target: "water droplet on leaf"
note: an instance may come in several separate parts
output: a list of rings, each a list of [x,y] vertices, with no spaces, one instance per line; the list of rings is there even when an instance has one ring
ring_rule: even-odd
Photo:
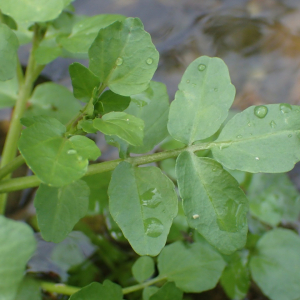
[[[149,189],[141,195],[141,199],[143,207],[144,206],[146,206],[150,208],[156,208],[160,203],[161,205],[161,195],[158,193],[156,187],[155,189],[151,188],[152,189]]]
[[[206,65],[202,64],[201,63],[198,67],[199,71],[204,71],[206,69]]]
[[[277,127],[276,126],[276,124],[273,120],[270,122],[270,126],[273,128]]]
[[[288,113],[292,111],[292,106],[289,104],[283,103],[279,105],[280,111],[285,114],[286,113]]]
[[[192,218],[193,216],[193,219],[195,219],[199,218],[199,214],[193,214]]]
[[[122,65],[123,61],[123,60],[120,56],[116,61],[116,65],[118,66]]]
[[[72,155],[77,154],[77,151],[72,149],[70,150],[69,151],[68,149],[67,154]]]
[[[153,59],[152,58],[148,58],[146,61],[147,64],[150,65],[153,63]]]
[[[163,224],[156,218],[149,218],[145,220],[144,223],[145,234],[149,236],[150,237],[156,237],[160,236],[163,232],[164,228]]]
[[[256,115],[259,118],[263,118],[267,115],[268,111],[268,108],[266,106],[260,105],[262,106],[256,106],[254,110],[255,117]]]
[[[242,135],[238,135],[237,138],[240,139],[242,138]]]
[[[259,160],[259,157],[255,157],[256,160]]]

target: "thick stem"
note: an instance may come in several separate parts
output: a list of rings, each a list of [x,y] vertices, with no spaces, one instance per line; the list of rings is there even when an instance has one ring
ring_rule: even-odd
[[[71,296],[72,295],[80,290],[80,288],[67,285],[63,284],[57,284],[49,282],[41,282],[41,287],[42,289],[51,293],[55,293],[60,294]],[[124,295],[127,294],[137,291],[161,281],[162,281],[167,279],[164,277],[159,277],[159,276],[155,278],[140,284],[128,287],[122,289],[122,292]]]
[[[180,149],[166,151],[153,154],[135,157],[131,157],[124,159],[119,159],[111,161],[90,165],[86,174],[84,175],[87,176],[102,173],[114,170],[119,163],[123,161],[126,161],[134,165],[141,165],[155,162],[171,158],[177,157],[181,152],[186,151],[190,151],[195,152],[208,149],[217,143],[205,143],[203,144],[195,145]],[[35,176],[27,176],[8,180],[4,180],[0,182],[0,193],[5,193],[15,191],[38,186],[40,184],[40,180]]]
[[[5,142],[1,160],[0,167],[4,167],[14,159],[17,151],[17,145],[20,134],[22,127],[20,120],[26,108],[26,104],[32,90],[34,82],[38,75],[37,69],[41,71],[41,67],[37,68],[36,65],[33,54],[39,43],[38,32],[38,27],[39,26],[35,25],[35,32],[34,36],[33,43],[23,84],[20,85],[18,98],[13,112],[9,128]],[[3,214],[5,210],[7,194],[2,194],[4,195],[0,195],[0,214]],[[22,81],[19,73],[19,80]]]

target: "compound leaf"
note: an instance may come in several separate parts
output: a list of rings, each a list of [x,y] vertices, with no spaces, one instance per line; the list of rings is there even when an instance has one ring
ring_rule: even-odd
[[[98,130],[102,132],[107,135],[115,135],[122,139],[130,144],[138,146],[138,145],[142,145],[144,133],[144,121],[138,118],[123,112],[110,112],[112,113],[105,114],[102,118],[98,118],[93,121],[93,126]]]
[[[196,141],[205,139],[213,135],[220,127],[227,117],[229,109],[233,102],[235,94],[235,88],[231,83],[228,69],[225,63],[219,58],[211,58],[206,56],[202,56],[190,64],[185,72],[179,85],[179,89],[176,93],[175,98],[170,107],[168,128],[169,132],[173,138],[186,144],[191,144]]]
[[[0,269],[0,288],[1,292],[0,297],[1,300],[15,300],[19,285],[21,282],[24,274],[26,263],[35,251],[36,243],[32,230],[26,224],[8,219],[0,215],[0,256],[1,260]]]
[[[4,24],[0,24],[0,81],[5,81],[11,79],[15,76],[16,72],[17,64],[17,52],[19,45],[18,39],[17,38],[15,34],[8,26]]]
[[[116,22],[105,28],[100,30],[98,35],[89,50],[89,67],[94,74],[99,77],[100,81],[114,92],[124,96],[130,96],[144,91],[147,87],[157,67],[158,63],[159,55],[151,40],[150,35],[144,30],[142,22],[137,18],[128,18],[121,22]]]
[[[87,68],[83,65],[79,63],[75,62],[69,66],[69,71],[72,82],[73,90],[74,97],[84,102],[88,102],[92,98],[94,89],[95,87],[99,87],[100,83],[99,79]]]
[[[55,83],[45,83],[37,86],[34,91],[29,101],[29,106],[27,110],[24,115],[24,117],[41,116],[50,117],[58,119],[61,123],[65,124],[73,117],[78,113],[81,108],[79,101],[75,99],[71,92],[67,88]]]
[[[235,115],[225,126],[221,132],[212,150],[213,156],[227,168],[256,173],[260,172],[271,173],[277,173],[286,172],[292,169],[295,163],[300,160],[300,107],[282,103],[283,104],[272,104],[264,106],[251,106],[242,112]]]
[[[109,14],[101,14],[103,15],[98,15],[90,17],[86,17],[74,24],[72,29],[72,33],[68,37],[64,37],[59,40],[60,44],[68,51],[72,53],[82,53],[84,54],[88,52],[88,50],[96,37],[100,29],[104,28],[113,23],[117,21],[121,21],[125,19],[125,17],[121,15]]]
[[[250,268],[252,277],[266,296],[273,300],[290,300],[299,299],[300,295],[300,275],[299,271],[300,261],[300,239],[298,235],[290,230],[280,228],[270,231],[263,235],[256,245],[256,251],[250,261]]]
[[[120,286],[108,280],[105,280],[102,284],[94,282],[87,286],[83,288],[79,291],[74,294],[70,297],[70,300],[121,300],[123,299],[122,290]]]
[[[63,186],[75,181],[82,177],[87,170],[88,160],[79,155],[72,142],[66,138],[63,137],[66,131],[65,126],[55,119],[42,117],[34,117],[29,119],[25,119],[29,127],[24,130],[23,131],[19,140],[19,149],[25,159],[28,166],[34,171],[37,176],[43,183],[54,186]]]
[[[168,282],[162,286],[157,292],[150,297],[150,300],[181,300],[183,296],[183,292],[179,289],[176,286],[173,282]]]
[[[176,165],[176,172],[178,180],[178,185],[180,194],[183,200],[183,206],[190,227],[195,228],[210,243],[224,254],[230,254],[245,245],[248,230],[247,221],[248,202],[246,196],[240,188],[238,183],[228,172],[223,169],[221,165],[212,159],[199,157],[189,152],[185,151],[179,155]]]
[[[44,184],[40,185],[37,191],[34,203],[37,213],[38,224],[42,235],[45,240],[57,243],[61,242],[72,230],[74,226],[81,218],[85,216],[88,210],[89,202],[89,187],[84,181],[80,180],[62,187],[51,187]]]
[[[206,290],[212,289],[217,283],[225,266],[225,263],[220,254],[214,250],[208,245],[197,243],[195,243],[189,246],[184,246],[183,242],[176,242],[165,247],[160,254],[158,258],[158,264],[159,276],[165,277],[170,281],[174,281],[177,287],[185,292],[190,292],[199,293]]]
[[[178,208],[178,202],[172,181],[165,176],[158,167],[145,167],[141,168],[135,167],[126,162],[121,162],[116,168],[113,173],[108,192],[109,196],[109,208],[112,216],[121,229],[124,235],[128,240],[134,250],[140,255],[145,255],[156,256],[164,246],[174,217],[176,216]]]
[[[21,22],[44,22],[55,19],[62,11],[64,7],[64,1],[62,0],[12,0],[6,1],[8,0],[0,0],[0,7],[3,12],[4,13],[13,17],[16,21]]]
[[[132,267],[132,273],[135,279],[139,282],[143,282],[149,278],[154,274],[155,270],[155,266],[154,262],[152,258],[148,256],[143,256],[137,259]]]

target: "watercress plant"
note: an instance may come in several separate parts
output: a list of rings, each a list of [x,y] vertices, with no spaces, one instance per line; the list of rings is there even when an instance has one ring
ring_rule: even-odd
[[[260,174],[288,172],[300,158],[300,107],[285,103],[250,107],[230,117],[228,115],[235,96],[235,89],[231,82],[227,66],[220,58],[201,56],[190,64],[183,75],[173,102],[169,105],[168,93],[164,84],[151,80],[158,66],[159,55],[140,19],[117,15],[79,16],[74,13],[69,0],[38,1],[34,0],[0,0],[1,17],[0,40],[0,107],[14,107],[1,159],[0,178],[0,213],[5,213],[7,193],[38,186],[34,201],[37,219],[35,230],[39,230],[44,240],[62,245],[74,228],[85,233],[99,251],[101,259],[111,270],[111,274],[98,283],[93,276],[84,283],[72,287],[65,278],[60,285],[50,281],[40,281],[35,274],[24,275],[25,266],[37,247],[33,232],[27,224],[0,217],[0,300],[41,299],[42,295],[69,295],[71,300],[88,299],[116,300],[125,298],[150,300],[175,299],[192,299],[185,293],[199,293],[214,288],[219,281],[230,299],[243,299],[247,293],[252,279],[267,297],[275,300],[298,299],[300,295],[300,238],[296,232],[283,226],[287,221],[292,229],[300,211],[300,200],[298,192],[285,174]],[[58,57],[89,58],[88,67],[76,62],[69,68],[74,93],[55,83],[34,84],[45,65]],[[98,132],[104,133],[107,143],[118,148],[120,159],[100,163],[101,152],[91,137]],[[87,215],[103,215],[112,237],[98,235],[80,220]],[[33,43],[25,75],[17,57],[18,45],[29,42]],[[35,175],[10,179],[11,173],[25,163]],[[136,254],[124,254],[115,243],[127,240]],[[115,266],[128,266],[128,260],[133,272],[118,273]]]

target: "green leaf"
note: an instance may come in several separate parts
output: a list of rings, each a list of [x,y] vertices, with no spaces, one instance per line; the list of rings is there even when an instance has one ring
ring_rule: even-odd
[[[256,173],[260,172],[271,173],[277,173],[289,171],[294,167],[294,164],[300,160],[300,150],[299,152],[300,140],[299,136],[300,128],[300,107],[287,104],[273,104],[264,106],[253,106],[248,108],[242,112],[237,114],[227,123],[216,141],[215,145],[212,149],[213,156],[227,168]]]
[[[248,262],[248,250],[243,250],[245,251],[235,253],[229,257],[226,257],[227,265],[224,270],[222,274],[220,282],[226,293],[230,299],[244,299],[248,291],[250,284],[250,276],[247,264]]]
[[[129,152],[136,153],[145,153],[153,149],[153,147],[163,140],[168,134],[167,128],[169,105],[169,99],[166,87],[164,84],[157,82],[151,81],[148,89],[140,94],[135,95],[131,96],[131,102],[129,106],[125,111],[125,112],[141,119],[145,122],[144,137],[142,146],[129,146]]]
[[[19,88],[18,83],[17,77],[14,77],[13,79],[5,81],[0,81],[0,109],[2,108],[11,107],[15,105],[17,98]]]
[[[96,129],[102,132],[107,135],[115,135],[122,139],[130,144],[138,146],[138,145],[142,145],[144,133],[144,121],[138,118],[123,112],[110,112],[112,113],[105,114],[102,118],[98,118],[93,121],[93,124]]]
[[[95,106],[95,110],[96,110],[101,114],[106,114],[115,111],[124,111],[129,105],[131,100],[130,97],[119,95],[109,90],[107,91],[106,91],[100,96],[99,100]]]
[[[144,31],[142,22],[137,18],[128,18],[121,22],[116,22],[105,28],[100,30],[98,35],[89,50],[89,67],[94,74],[99,77],[100,81],[114,92],[121,95],[128,96],[142,92],[146,89],[153,75],[157,68],[159,55],[151,40],[150,35]]]
[[[172,282],[168,282],[162,286],[155,294],[150,297],[150,300],[181,300],[183,296],[183,292],[177,288],[175,284]]]
[[[87,159],[82,157],[77,151],[71,141],[63,137],[66,131],[65,126],[55,119],[51,118],[38,117],[34,117],[30,120],[36,121],[23,131],[19,140],[19,149],[27,164],[42,182],[54,186],[63,186],[75,181],[82,177],[86,172],[88,163]]]
[[[141,168],[135,167],[126,162],[121,162],[116,168],[113,173],[108,192],[109,196],[109,207],[112,216],[135,251],[140,255],[145,255],[156,256],[161,250],[165,244],[173,219],[177,213],[177,196],[175,192],[173,183],[163,174],[159,168],[153,167],[145,167]]]
[[[18,292],[15,299],[13,300],[42,300],[41,291],[40,283],[37,281],[29,277],[25,277],[19,287]]]
[[[75,62],[69,66],[69,71],[72,82],[73,90],[74,97],[82,101],[87,103],[92,98],[93,92],[95,87],[99,87],[100,83],[99,79],[87,68],[81,64]]]
[[[0,276],[1,280],[0,283],[1,299],[6,300],[15,300],[19,285],[21,282],[24,274],[25,268],[27,262],[34,252],[36,247],[36,242],[32,231],[29,226],[24,223],[14,221],[1,216],[0,217],[0,257],[1,261],[0,268]]]
[[[83,119],[78,122],[77,128],[83,130],[84,132],[91,133],[97,133],[97,129],[94,128],[93,123],[93,119]]]
[[[78,154],[84,157],[85,158],[92,160],[96,160],[101,154],[101,152],[97,145],[96,145],[94,141],[84,136],[76,135],[77,136],[73,136],[68,140],[71,141]]]
[[[55,37],[50,39],[45,39],[41,42],[36,50],[35,49],[34,55],[35,59],[38,64],[45,65],[51,62],[57,58],[62,55],[62,51],[61,47],[57,45]]]
[[[12,0],[6,1],[8,0],[0,0],[0,8],[4,13],[13,17],[16,21],[21,22],[44,22],[55,19],[60,14],[64,7],[64,1],[62,0]]]
[[[17,30],[18,28],[18,26],[14,19],[7,15],[3,14],[2,15],[2,22],[8,26],[10,28],[14,30]]]
[[[300,295],[300,275],[299,271],[300,261],[300,239],[298,235],[291,231],[286,229],[275,229],[265,234],[258,242],[256,246],[256,252],[252,257],[250,261],[250,268],[253,280],[258,284],[264,294],[273,300],[290,300],[299,299]]]
[[[58,119],[61,123],[65,124],[73,117],[78,113],[81,108],[79,101],[75,99],[71,92],[67,88],[55,83],[45,83],[37,86],[34,91],[29,101],[29,106],[27,110],[24,115],[24,117],[38,116],[42,116],[51,117]]]
[[[225,63],[219,58],[211,58],[206,56],[202,56],[191,63],[186,70],[179,85],[179,89],[176,93],[175,98],[171,105],[170,110],[168,128],[169,132],[173,138],[186,144],[191,144],[196,141],[205,139],[213,135],[220,127],[227,117],[229,109],[233,102],[235,94],[235,88],[231,83],[228,69]]]
[[[212,249],[211,247],[204,244],[196,243],[186,246],[181,242],[176,242],[164,248],[158,258],[158,262],[159,276],[166,277],[168,281],[174,281],[177,287],[185,292],[192,292],[197,293],[214,288],[220,277],[225,266],[225,263],[220,254]]]
[[[177,160],[176,167],[176,172],[178,179],[178,185],[180,194],[183,200],[183,206],[190,227],[195,228],[212,245],[225,254],[230,254],[245,245],[248,230],[247,221],[248,202],[246,196],[240,188],[238,183],[228,172],[223,169],[221,165],[212,159],[199,157],[189,152],[185,151],[180,154]]]
[[[72,53],[87,53],[91,45],[95,39],[100,29],[104,28],[113,23],[117,21],[121,21],[125,19],[125,17],[121,15],[111,14],[101,14],[103,15],[98,15],[91,17],[86,17],[78,22],[74,24],[71,35],[67,37],[61,38],[59,41],[62,46],[68,51]]]
[[[272,226],[277,226],[281,221],[296,222],[300,212],[300,196],[298,191],[286,174],[254,174],[247,192],[247,196],[250,201],[250,210],[251,214],[263,222]]]
[[[97,283],[93,283],[83,288],[79,291],[74,294],[70,297],[70,300],[121,300],[123,299],[122,290],[120,286],[108,280],[104,280],[103,284]]]
[[[154,286],[150,286],[148,287],[147,287],[143,289],[142,298],[144,300],[149,300],[152,295],[156,293],[159,289],[158,287]]]
[[[57,243],[61,242],[72,230],[74,226],[81,218],[85,216],[88,210],[89,200],[89,187],[84,181],[80,180],[70,184],[59,188],[57,187],[51,187],[44,184],[40,185],[37,191],[34,203],[37,213],[38,224],[43,238],[47,241],[51,241]]]
[[[17,64],[17,52],[19,45],[18,39],[15,34],[8,26],[4,24],[0,24],[0,81],[5,81],[11,79],[15,76],[16,72]]]
[[[135,279],[139,282],[143,282],[149,278],[154,274],[155,270],[155,266],[154,262],[152,258],[148,256],[141,256],[143,257],[139,257],[138,260],[136,260],[132,267],[132,273]]]

